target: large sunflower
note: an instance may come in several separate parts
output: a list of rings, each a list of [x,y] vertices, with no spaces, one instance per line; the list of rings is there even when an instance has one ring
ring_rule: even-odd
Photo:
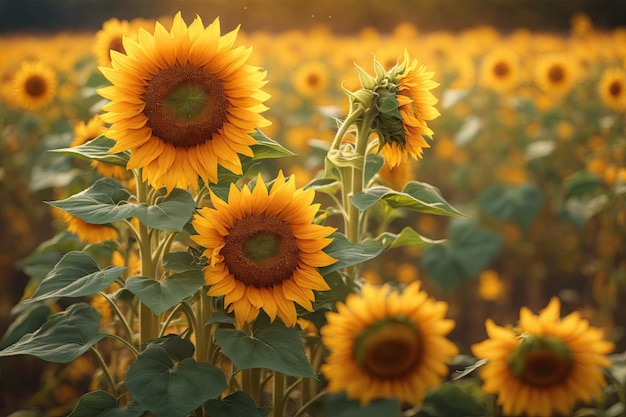
[[[611,68],[606,70],[605,70],[598,84],[598,90],[601,100],[611,109],[617,112],[624,112],[626,109],[626,71],[619,68]]]
[[[221,37],[219,18],[205,28],[199,16],[188,27],[178,12],[175,17],[169,32],[157,21],[153,35],[140,28],[137,40],[125,37],[123,43],[125,54],[111,50],[111,68],[101,66],[102,73],[113,85],[99,90],[100,95],[112,101],[103,107],[103,120],[111,125],[107,135],[117,142],[110,151],[115,153],[131,150],[127,169],[142,168],[143,179],[155,187],[165,186],[169,192],[175,187],[197,189],[198,176],[205,182],[217,182],[218,163],[236,174],[242,173],[239,154],[254,156],[250,146],[256,143],[250,134],[255,128],[267,126],[269,122],[259,114],[267,109],[263,103],[270,96],[260,89],[265,85],[265,72],[245,63],[252,50],[244,47],[233,47],[238,28]]]
[[[14,101],[17,105],[28,110],[38,110],[49,104],[55,97],[57,86],[57,78],[54,70],[42,61],[28,61],[23,63],[14,76],[12,84],[13,87]]]
[[[404,52],[403,59],[389,72],[389,77],[392,84],[397,86],[397,90],[393,92],[397,101],[401,124],[396,121],[397,115],[391,114],[381,114],[376,127],[382,143],[381,152],[386,162],[392,168],[407,160],[409,155],[415,159],[421,158],[424,148],[430,147],[423,136],[432,137],[433,132],[427,125],[426,121],[433,120],[440,115],[439,111],[434,107],[438,100],[430,91],[440,84],[431,79],[435,73],[427,71],[425,66],[419,65],[417,60],[410,61],[408,52]],[[386,94],[378,93],[381,100],[387,101]]]
[[[392,290],[387,286],[377,288],[367,283],[363,286],[361,295],[350,294],[344,303],[337,304],[337,312],[326,313],[327,325],[321,329],[322,341],[331,352],[321,370],[328,381],[328,391],[333,392],[346,391],[347,397],[365,404],[376,398],[395,398],[405,403],[416,404],[421,402],[426,391],[441,384],[442,378],[448,374],[447,361],[458,352],[456,346],[445,337],[454,328],[454,321],[444,318],[447,311],[447,303],[431,300],[426,293],[420,290],[420,283],[416,281],[411,284],[401,293]]]
[[[194,217],[192,224],[198,234],[190,238],[206,249],[203,253],[211,263],[204,271],[205,283],[210,286],[208,296],[225,296],[224,305],[234,312],[238,325],[254,321],[262,308],[273,321],[277,315],[288,326],[295,325],[297,318],[295,302],[312,312],[313,290],[329,290],[327,283],[315,268],[333,264],[336,260],[322,251],[333,240],[327,237],[337,229],[312,223],[320,204],[311,204],[314,197],[314,190],[296,189],[294,175],[286,181],[281,171],[268,193],[260,174],[252,191],[246,184],[240,191],[235,185],[231,185],[227,203],[213,194],[210,198],[214,208],[201,208]]]
[[[578,312],[573,312],[560,320],[560,301],[555,296],[537,317],[528,308],[522,308],[520,312],[519,331],[497,326],[491,320],[487,320],[486,327],[489,339],[472,346],[472,352],[480,359],[490,359],[478,372],[484,381],[483,389],[485,393],[497,395],[505,415],[551,416],[557,414],[570,415],[571,410],[579,401],[588,402],[601,395],[601,388],[606,383],[601,369],[610,366],[610,361],[604,356],[612,351],[613,344],[604,340],[600,330],[592,327]]]

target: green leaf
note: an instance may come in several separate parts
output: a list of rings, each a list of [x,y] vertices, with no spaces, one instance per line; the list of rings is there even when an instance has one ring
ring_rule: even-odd
[[[423,406],[423,410],[434,411],[434,413],[427,413],[433,417],[480,416],[485,416],[486,412],[485,406],[477,401],[474,396],[464,391],[452,383],[444,383],[439,387],[428,392],[425,396]]]
[[[125,381],[125,385],[132,397],[143,407],[158,417],[181,417],[201,406],[205,402],[220,395],[227,387],[225,376],[220,369],[207,363],[197,362],[192,358],[186,358],[175,364],[170,357],[164,347],[157,344],[150,344],[138,357],[128,370]]]
[[[258,142],[257,144],[250,146],[253,151],[255,160],[273,158],[295,156],[296,154],[282,146],[281,144],[264,135],[258,128],[251,136]]]
[[[351,400],[347,399],[344,391],[340,393],[329,395],[325,401],[326,408],[329,416],[336,417],[394,417],[399,415],[400,405],[397,400],[386,398],[376,399],[370,402],[366,406],[361,406],[359,401]]]
[[[212,417],[264,417],[264,414],[256,406],[254,400],[245,392],[241,391],[237,391],[221,400],[211,399],[204,404],[204,408],[208,415]]]
[[[145,409],[133,401],[123,408],[117,408],[117,401],[115,397],[104,391],[92,391],[81,396],[77,404],[71,413],[66,417],[139,417],[144,414]]]
[[[364,176],[364,183],[368,184],[371,180],[380,170],[384,164],[384,158],[379,154],[369,153],[366,157],[365,169]]]
[[[96,343],[108,334],[99,332],[100,317],[95,309],[86,303],[78,303],[70,306],[67,310],[50,316],[41,328],[20,338],[17,342],[0,352],[0,357],[26,354],[34,356],[49,362],[60,363],[67,363],[82,355]]]
[[[565,219],[571,222],[579,229],[583,229],[587,221],[604,210],[610,203],[609,197],[605,194],[600,194],[595,196],[571,197],[563,202],[560,208],[560,215]]]
[[[380,201],[395,209],[405,209],[418,212],[449,216],[464,216],[461,212],[456,209],[445,200],[436,188],[426,183],[420,182],[412,181],[406,184],[402,192],[398,192],[392,189],[383,186],[373,187],[368,190],[357,193],[351,198],[352,203],[361,211],[364,211]]]
[[[163,259],[163,266],[166,270],[180,273],[185,272],[191,271],[202,270],[197,264],[192,254],[188,252],[171,252],[164,254]]]
[[[172,275],[165,280],[159,281],[149,278],[141,277],[131,277],[126,280],[126,288],[138,297],[147,306],[156,314],[160,314],[195,293],[204,283],[202,271],[198,270],[191,270],[184,272]]]
[[[255,322],[253,336],[248,336],[241,330],[226,328],[216,328],[214,334],[215,342],[233,362],[238,369],[265,368],[283,373],[290,376],[298,377],[317,378],[306,355],[299,331],[295,328],[288,328],[278,319],[271,324],[267,318],[263,319],[264,315],[259,317]]]
[[[156,205],[151,205],[130,203],[131,193],[123,187],[119,181],[109,178],[103,178],[98,180],[89,188],[64,200],[48,202],[48,204],[61,209],[91,224],[107,224],[133,217],[137,218],[144,224],[155,229],[181,232],[195,210],[195,203],[192,196],[184,190],[175,188],[172,192]]]
[[[36,305],[22,311],[19,314],[11,323],[5,333],[0,340],[0,349],[3,349],[13,344],[25,335],[35,331],[41,327],[45,323],[51,312],[49,306],[45,305]]]
[[[105,289],[119,277],[126,268],[124,267],[108,267],[102,270],[98,267],[97,262],[83,252],[73,251],[64,255],[61,259],[43,280],[31,298],[24,301],[24,303],[30,303],[51,298],[66,297],[80,297],[94,294]]]
[[[502,238],[499,234],[478,225],[475,220],[463,219],[455,219],[450,223],[447,233],[448,240],[442,244],[429,246],[424,249],[420,261],[420,265],[433,280],[438,287],[444,291],[449,291],[456,284],[476,277],[500,252],[502,245]]]
[[[129,159],[129,155],[126,153],[121,153],[113,154],[108,151],[114,146],[115,141],[104,136],[100,136],[83,144],[75,147],[56,149],[51,150],[51,152],[60,153],[83,159],[93,160],[112,165],[125,167]]]
[[[488,363],[489,359],[480,359],[482,360],[477,360],[476,362],[469,366],[468,366],[462,371],[457,374],[454,375],[452,379],[457,380],[462,378],[468,375],[474,371],[475,370],[483,366]]]
[[[191,341],[182,338],[178,335],[174,334],[170,334],[150,341],[151,344],[159,345],[164,348],[169,357],[177,361],[180,361],[186,358],[191,358],[195,351],[195,347]]]
[[[366,261],[373,259],[383,252],[384,247],[378,244],[374,245],[353,244],[349,242],[343,234],[336,232],[330,236],[333,240],[323,251],[337,260],[334,264],[318,269],[322,275],[350,266],[360,264]]]
[[[542,207],[544,199],[540,189],[534,184],[527,183],[515,186],[509,186],[501,184],[495,184],[490,186],[482,192],[478,199],[478,205],[483,212],[496,219],[501,220],[512,221],[519,225],[522,230],[528,230],[532,224]]]
[[[375,238],[365,239],[364,244],[370,244],[370,242],[375,242],[387,249],[405,246],[410,246],[425,247],[445,242],[444,240],[433,240],[420,235],[417,231],[407,226],[400,231],[400,233],[396,234],[389,232],[385,232]]]
[[[236,322],[234,316],[225,312],[226,311],[218,310],[219,311],[214,311],[209,319],[205,324],[205,326],[221,323],[224,324],[233,324]]]
[[[588,197],[594,194],[601,184],[601,180],[600,176],[586,171],[578,171],[566,178],[565,178],[563,186],[564,188],[565,198],[578,197]]]

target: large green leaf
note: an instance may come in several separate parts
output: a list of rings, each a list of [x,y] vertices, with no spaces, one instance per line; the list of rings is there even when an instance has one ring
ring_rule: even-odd
[[[264,417],[265,415],[262,411],[257,408],[254,400],[245,392],[241,391],[237,391],[221,400],[213,399],[208,401],[204,404],[204,408],[208,414],[212,417]]]
[[[185,272],[197,270],[202,270],[197,264],[192,254],[188,252],[171,252],[164,254],[163,259],[163,266],[166,270],[180,273]]]
[[[527,230],[535,219],[541,208],[544,200],[541,190],[534,184],[528,183],[515,186],[511,186],[500,184],[495,184],[490,186],[482,192],[478,199],[479,206],[482,211],[495,219],[513,221],[523,230]]]
[[[376,203],[380,202],[397,209],[403,209],[425,213],[449,216],[465,216],[444,199],[436,188],[429,184],[421,182],[411,181],[405,185],[404,189],[400,192],[394,190],[383,186],[373,187],[367,190],[355,194],[351,199],[352,203],[361,211],[365,211]]]
[[[94,294],[105,289],[119,277],[126,268],[124,267],[107,267],[102,270],[98,267],[96,261],[83,252],[77,251],[73,251],[64,255],[61,259],[43,280],[31,298],[24,301],[26,303],[39,301],[51,298],[64,297],[80,297]]]
[[[350,266],[360,264],[376,257],[383,252],[384,247],[376,242],[367,245],[350,243],[343,234],[336,232],[329,236],[334,239],[323,251],[338,261],[333,264],[319,269],[322,275]]]
[[[266,317],[260,316],[255,322],[253,335],[249,336],[240,330],[228,328],[215,328],[215,342],[232,361],[238,369],[263,368],[278,371],[290,376],[315,378],[316,376],[306,356],[300,333],[296,328],[288,328],[279,319],[271,323]]]
[[[192,358],[186,358],[179,362],[174,363],[163,346],[158,344],[150,344],[138,357],[128,370],[125,381],[125,385],[132,397],[143,407],[158,417],[181,417],[201,406],[205,402],[218,396],[227,388],[226,378],[220,369],[207,363],[197,362]]]
[[[84,159],[94,160],[108,164],[125,167],[129,159],[129,155],[126,153],[121,153],[113,154],[108,151],[115,145],[115,141],[104,136],[100,136],[96,138],[76,147],[57,149],[51,150],[53,152],[65,154]]]
[[[417,231],[407,226],[400,231],[400,233],[396,234],[389,232],[385,232],[375,238],[365,239],[364,244],[370,244],[370,242],[375,242],[387,249],[405,246],[410,246],[425,247],[444,242],[444,240],[433,240],[420,235]]]
[[[464,391],[453,383],[444,383],[439,387],[428,392],[425,396],[422,408],[424,416],[433,417],[454,417],[458,416],[471,417],[485,416],[486,410],[485,406],[477,401],[476,397]]]
[[[296,154],[282,146],[281,144],[268,137],[259,130],[257,130],[250,135],[257,141],[257,144],[251,146],[252,152],[253,150],[255,160],[262,159],[286,157],[295,156]]]
[[[203,275],[201,270],[192,270],[172,275],[165,280],[159,281],[150,278],[140,277],[131,277],[126,280],[126,288],[135,295],[156,314],[160,313],[179,303],[184,299],[194,294],[204,283]]]
[[[564,190],[565,198],[576,197],[588,197],[594,195],[596,191],[600,186],[602,182],[601,177],[596,174],[591,173],[587,171],[578,171],[565,178],[563,186]]]
[[[66,417],[140,417],[146,410],[137,403],[133,401],[123,408],[117,408],[117,401],[114,396],[104,391],[93,391],[81,396],[77,404],[71,413]]]
[[[325,401],[328,416],[337,417],[400,417],[400,405],[397,400],[385,398],[376,399],[362,407],[359,401],[346,399],[345,391],[337,394],[328,395]]]
[[[80,356],[88,350],[96,343],[108,334],[99,332],[100,317],[97,311],[87,303],[78,303],[70,306],[67,310],[50,316],[40,329],[32,333],[26,334],[15,343],[0,352],[0,357],[26,354],[34,356],[49,362],[62,363],[70,362]]]
[[[156,205],[137,204],[128,202],[132,194],[123,187],[121,183],[114,179],[108,178],[103,178],[98,180],[89,188],[64,200],[48,202],[48,204],[61,209],[91,224],[106,224],[133,217],[138,218],[143,224],[156,229],[170,231],[182,231],[185,225],[191,217],[196,207],[192,196],[183,189],[175,189]]]
[[[466,219],[454,219],[450,224],[447,233],[447,242],[427,247],[423,250],[420,265],[433,280],[438,287],[445,291],[451,290],[456,284],[476,277],[500,252],[502,245],[502,239],[500,235],[490,230],[479,226],[474,220]]]
[[[0,349],[3,349],[13,344],[25,335],[35,331],[41,327],[45,323],[51,312],[50,307],[46,305],[35,305],[21,311],[14,320],[13,320],[0,340]]]

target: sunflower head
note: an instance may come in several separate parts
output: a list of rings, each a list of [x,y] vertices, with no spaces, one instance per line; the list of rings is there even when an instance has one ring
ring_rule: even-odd
[[[286,181],[281,171],[269,191],[259,175],[253,189],[245,185],[240,191],[235,185],[231,185],[227,203],[214,195],[210,196],[213,208],[202,208],[191,222],[198,234],[192,236],[192,240],[205,248],[203,253],[210,263],[205,270],[205,283],[210,286],[208,294],[212,296],[224,296],[225,307],[234,312],[238,325],[254,321],[262,308],[272,321],[278,316],[288,326],[295,326],[297,318],[295,302],[310,312],[315,298],[314,291],[329,290],[328,285],[316,268],[333,264],[336,260],[322,251],[332,240],[329,236],[336,229],[313,223],[320,204],[311,204],[314,197],[314,190],[296,189],[294,175]]]
[[[619,68],[610,68],[605,70],[598,85],[599,96],[605,105],[614,111],[618,112],[622,112],[626,111],[626,71]]]
[[[140,28],[137,40],[124,36],[123,44],[125,53],[111,51],[111,68],[101,67],[102,74],[113,84],[98,91],[111,102],[104,106],[103,120],[111,125],[107,135],[116,141],[111,153],[131,151],[127,169],[142,168],[143,178],[155,187],[165,187],[169,191],[175,187],[197,189],[199,176],[204,182],[217,182],[218,164],[237,174],[243,174],[239,155],[253,156],[251,146],[257,142],[250,134],[256,129],[270,124],[259,114],[267,109],[263,103],[270,96],[261,90],[265,83],[265,72],[246,63],[251,51],[248,47],[234,47],[238,28],[221,37],[219,18],[205,28],[199,16],[188,27],[178,12],[168,32],[158,21],[152,34]]]
[[[458,352],[456,346],[445,337],[454,328],[454,322],[444,318],[448,305],[428,298],[427,294],[419,290],[420,284],[416,280],[401,293],[384,286],[377,288],[369,284],[365,284],[360,295],[350,294],[344,303],[338,303],[337,312],[326,313],[327,325],[321,329],[322,341],[331,352],[321,370],[329,382],[328,388],[330,392],[346,391],[347,397],[365,404],[376,398],[394,398],[409,404],[417,404],[421,402],[426,391],[439,385],[442,379],[448,372],[447,361]]]
[[[28,110],[38,110],[49,104],[55,97],[57,86],[57,78],[53,69],[42,61],[28,61],[23,63],[14,76],[12,84],[15,103],[20,106]]]

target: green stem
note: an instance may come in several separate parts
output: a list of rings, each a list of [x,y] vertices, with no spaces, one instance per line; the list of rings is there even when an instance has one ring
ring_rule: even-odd
[[[98,350],[93,345],[90,349],[96,358],[106,378],[111,390],[112,394],[116,397],[118,395],[114,380],[106,363],[104,359]]]
[[[358,107],[357,109],[351,108],[349,114],[339,127],[337,132],[334,138],[330,150],[338,150],[342,142],[344,137],[351,125],[355,123],[362,115],[364,110],[362,107]]]
[[[279,372],[275,371],[274,374],[273,404],[274,417],[283,417],[286,399],[285,396],[285,375]]]
[[[130,325],[126,318],[113,299],[107,294],[101,291],[97,293],[106,299],[112,309],[121,322],[124,328],[128,338],[128,340],[132,342],[134,338],[134,334]]]
[[[210,360],[212,352],[212,347],[211,326],[206,325],[213,312],[213,305],[211,297],[207,295],[206,289],[202,288],[201,287],[200,292],[199,300],[197,304],[198,309],[197,314],[196,335],[197,361],[207,362]]]
[[[131,350],[136,357],[139,356],[139,352],[136,348],[136,347],[132,345],[129,341],[115,334],[108,334],[108,338],[109,337],[113,338],[121,342]]]
[[[302,417],[308,408],[312,405],[317,401],[326,395],[327,395],[327,391],[322,391],[317,394],[317,395],[307,402],[303,404],[303,405],[293,417]]]

